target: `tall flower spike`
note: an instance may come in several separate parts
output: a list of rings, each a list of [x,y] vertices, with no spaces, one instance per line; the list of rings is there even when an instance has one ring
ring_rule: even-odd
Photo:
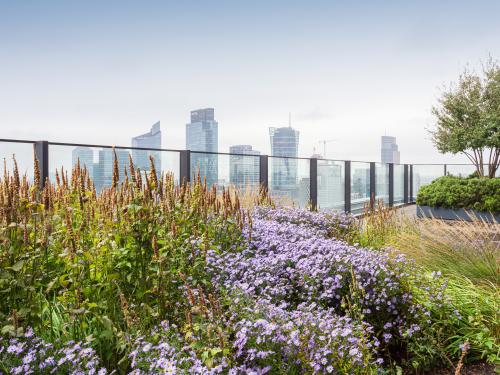
[[[133,160],[131,155],[129,152],[129,166],[130,176],[133,183],[137,182],[136,181],[135,175],[135,170]]]
[[[17,161],[15,157],[15,155],[13,155],[14,171],[13,170],[14,178],[14,183],[16,190],[18,190],[20,186],[20,180],[18,166]]]
[[[119,172],[118,161],[116,151],[113,147],[113,170],[112,183],[112,187],[116,189],[118,184],[119,178]]]
[[[34,185],[35,189],[38,189],[41,185],[40,186],[41,179],[40,175],[39,162],[37,157],[35,155],[34,158]]]
[[[150,155],[149,157],[150,163],[150,172],[152,180],[152,181],[154,184],[154,189],[157,189],[158,187],[158,179],[156,170],[153,156]]]

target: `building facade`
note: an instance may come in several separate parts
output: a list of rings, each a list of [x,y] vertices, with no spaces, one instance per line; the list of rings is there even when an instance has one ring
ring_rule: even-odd
[[[73,168],[79,162],[81,168],[86,168],[88,172],[90,177],[93,178],[94,170],[94,154],[92,149],[88,147],[75,147],[72,152],[72,162]]]
[[[160,176],[161,172],[161,151],[143,150],[132,149],[132,155],[134,166],[142,171],[148,171],[151,169],[149,160],[150,156],[154,158],[155,169]],[[132,138],[132,147],[160,149],[161,147],[161,134],[160,123],[159,121],[153,125],[149,132]]]
[[[288,159],[298,157],[299,132],[290,126],[278,128],[272,127],[269,128],[271,148],[271,174],[270,189],[278,193],[280,192],[284,195],[289,195],[293,196],[297,194],[298,184],[298,163],[297,159]]]
[[[94,169],[93,173],[94,177],[94,182],[97,192],[100,192],[104,187],[108,187],[112,185],[114,158],[114,153],[112,148],[107,148],[99,150],[99,158],[98,162],[94,164]],[[125,169],[129,169],[129,151],[119,149],[121,150],[115,150],[118,164],[119,177],[119,181],[123,182],[125,175]]]
[[[398,149],[398,146],[396,142],[396,138],[391,136],[381,136],[381,163],[389,163],[400,164],[400,153]]]
[[[241,154],[239,155],[229,155],[230,171],[230,183],[239,189],[243,190],[249,187],[259,186],[260,182],[260,160],[259,158],[260,152],[256,150],[253,150],[251,145],[235,145],[230,147],[229,152],[231,154]]]
[[[199,173],[202,179],[206,178],[207,185],[217,184],[218,180],[218,156],[213,154],[203,153],[206,152],[218,152],[218,124],[214,117],[214,108],[206,108],[197,110],[191,111],[191,122],[186,125],[186,149],[191,151],[191,173],[196,175]]]

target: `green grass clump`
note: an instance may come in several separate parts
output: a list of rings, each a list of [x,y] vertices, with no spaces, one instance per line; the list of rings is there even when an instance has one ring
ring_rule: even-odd
[[[435,347],[441,348],[443,355],[453,355],[459,353],[459,345],[467,342],[471,345],[467,360],[487,359],[491,363],[500,365],[500,268],[499,264],[500,254],[500,225],[486,223],[476,219],[472,222],[460,221],[450,222],[432,219],[423,220],[405,220],[399,231],[388,240],[386,244],[410,256],[431,273],[442,273],[449,280],[445,292],[450,303],[449,307],[429,305],[434,328],[438,338]]]

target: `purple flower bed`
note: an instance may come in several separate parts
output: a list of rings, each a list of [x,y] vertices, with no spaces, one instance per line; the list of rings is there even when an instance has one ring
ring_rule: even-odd
[[[52,344],[35,336],[32,330],[28,328],[25,333],[19,337],[6,340],[0,340],[0,375],[4,369],[10,374],[65,374],[78,375],[82,374],[95,375],[106,375],[107,371],[99,366],[99,359],[96,355],[95,351],[87,344],[68,342],[58,349]]]
[[[219,254],[211,253],[210,265],[213,269],[215,284],[245,298],[249,298],[257,304],[264,304],[278,308],[284,313],[293,316],[304,306],[309,306],[309,317],[331,322],[349,318],[365,327],[368,339],[374,342],[368,349],[373,349],[372,357],[376,358],[380,356],[393,357],[402,346],[429,323],[429,311],[422,305],[414,301],[413,291],[416,287],[437,303],[442,303],[442,290],[445,286],[438,280],[429,280],[418,273],[415,264],[401,255],[395,255],[382,251],[378,252],[349,245],[344,242],[328,237],[340,224],[345,228],[352,227],[352,218],[348,216],[325,214],[293,209],[261,209],[255,213],[252,229],[245,232],[249,242],[248,248],[241,252]]]
[[[376,372],[387,363],[400,360],[407,347],[421,341],[431,322],[426,304],[442,305],[444,285],[438,275],[425,277],[411,260],[388,251],[376,251],[349,245],[341,239],[349,238],[357,227],[353,217],[344,214],[318,213],[297,209],[260,208],[255,211],[251,224],[245,228],[243,246],[235,244],[234,251],[222,252],[215,249],[207,251],[206,270],[211,278],[212,291],[219,296],[222,308],[210,299],[210,309],[199,286],[191,290],[187,284],[196,282],[190,275],[186,276],[186,300],[193,300],[183,327],[164,322],[150,332],[131,339],[131,374],[140,375],[161,373],[184,374],[269,374],[338,373],[361,374]],[[95,354],[89,347],[71,343],[59,350],[39,339],[26,336],[0,344],[0,364],[9,363],[10,373],[35,372],[46,366],[45,373],[61,371],[74,374],[101,374]],[[194,250],[193,256],[205,253]],[[211,311],[216,306],[217,313]]]
[[[155,340],[140,338],[132,355],[135,368],[134,374],[152,374],[160,367],[197,374],[208,373],[251,374],[296,373],[344,373],[361,374],[376,371],[388,361],[398,357],[408,342],[418,340],[421,332],[430,323],[429,312],[424,306],[416,302],[412,292],[416,288],[431,301],[442,303],[442,290],[444,286],[438,278],[426,278],[419,273],[414,263],[402,256],[351,246],[343,241],[332,238],[332,233],[350,234],[355,224],[351,216],[308,212],[304,210],[261,208],[254,213],[252,225],[246,228],[244,234],[247,244],[242,251],[220,253],[214,250],[209,251],[207,261],[213,283],[227,299],[227,310],[222,323],[226,332],[232,337],[231,350],[214,356],[209,367],[179,333],[179,329],[165,323],[153,335]]]

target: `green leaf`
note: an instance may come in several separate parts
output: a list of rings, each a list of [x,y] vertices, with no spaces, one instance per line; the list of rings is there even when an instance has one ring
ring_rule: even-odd
[[[23,268],[25,261],[23,260],[19,260],[21,261],[16,262],[11,268],[13,271],[18,272]]]

